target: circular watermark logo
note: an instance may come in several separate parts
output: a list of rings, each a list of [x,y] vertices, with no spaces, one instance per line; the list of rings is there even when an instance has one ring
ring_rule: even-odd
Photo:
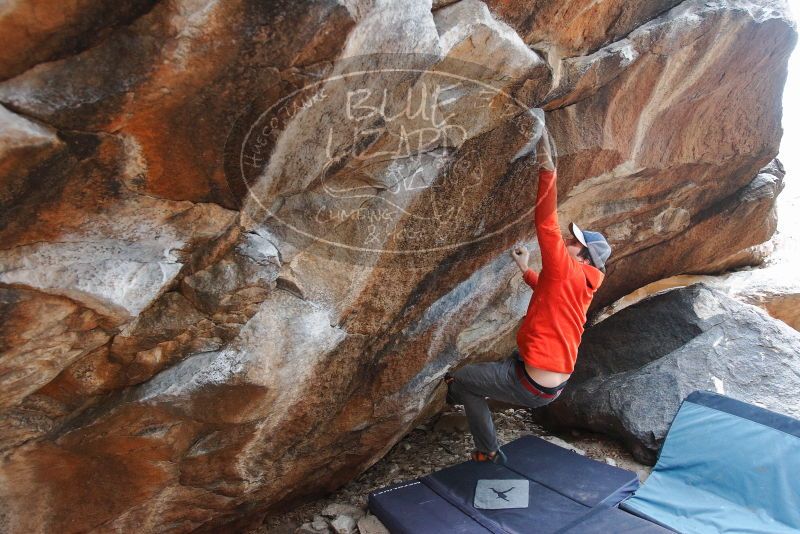
[[[382,255],[414,265],[465,260],[475,254],[506,249],[530,229],[535,199],[536,144],[544,126],[543,112],[524,103],[525,84],[504,73],[464,61],[419,54],[380,54],[340,59],[323,73],[308,71],[294,77],[278,79],[238,117],[227,139],[225,168],[229,185],[250,217],[292,247],[332,256],[347,262],[375,262]]]

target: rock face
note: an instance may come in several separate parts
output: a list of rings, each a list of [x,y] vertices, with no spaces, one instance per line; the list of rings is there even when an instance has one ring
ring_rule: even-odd
[[[0,62],[0,78],[5,79],[21,73],[39,63],[62,58],[81,51],[109,37],[116,28],[131,22],[151,9],[157,0],[122,0],[112,4],[98,0],[73,0],[69,2],[58,2],[51,0],[10,0],[4,3],[0,18],[0,42],[3,52]]]
[[[603,310],[602,314],[595,318],[598,322],[602,319],[653,294],[677,287],[683,287],[698,283],[702,283],[735,299],[761,308],[774,318],[784,322],[796,330],[800,331],[800,282],[794,274],[796,269],[793,263],[770,265],[763,268],[743,269],[717,276],[705,275],[681,275],[647,285]]]
[[[608,306],[591,318],[597,322],[653,294],[677,287],[683,287],[697,283],[703,283],[737,300],[760,307],[771,316],[784,322],[800,332],[800,277],[796,276],[798,252],[796,232],[791,222],[793,196],[779,198],[779,211],[791,216],[780,222],[777,233],[767,242],[726,255],[716,262],[721,265],[726,263],[739,264],[762,260],[761,264],[715,275],[685,274],[664,279],[645,285]],[[772,194],[776,183],[781,183],[784,175],[783,165],[777,159],[759,172],[759,180],[762,193]],[[699,271],[710,271],[711,267],[705,267]]]
[[[773,205],[782,177],[760,172],[779,150],[782,88],[796,32],[782,2],[548,2],[421,2],[202,0],[126,1],[114,5],[90,0],[62,4],[7,1],[0,21],[0,244],[0,529],[10,532],[149,531],[229,530],[346,482],[372,464],[442,401],[441,375],[464,358],[489,359],[508,354],[529,295],[507,253],[513,243],[535,243],[531,222],[537,170],[532,152],[544,116],[558,148],[560,220],[607,232],[615,250],[597,306],[666,275],[717,270],[751,260],[728,256],[767,240],[775,228]]]
[[[585,332],[575,372],[570,380],[571,385],[556,401],[539,411],[540,419],[550,425],[577,426],[621,437],[639,460],[653,466],[657,452],[683,399],[694,390],[711,390],[794,417],[800,417],[800,333],[755,307],[735,300],[703,283],[672,290],[645,299],[613,315]]]

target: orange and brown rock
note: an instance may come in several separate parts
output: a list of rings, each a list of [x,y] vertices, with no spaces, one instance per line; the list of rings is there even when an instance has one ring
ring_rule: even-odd
[[[749,248],[770,238],[782,175],[761,170],[776,156],[780,137],[780,99],[796,29],[779,1],[590,2],[444,0],[435,2],[192,0],[125,2],[115,11],[87,0],[56,8],[45,2],[12,2],[0,19],[0,34],[14,40],[0,58],[0,310],[0,528],[9,532],[215,531],[233,529],[339,486],[370,466],[442,402],[440,377],[458,362],[507,356],[529,295],[506,251],[517,242],[533,243],[534,149],[542,116],[558,146],[560,220],[607,232],[615,251],[597,306],[665,276],[718,270],[755,261]]]
[[[23,72],[39,63],[62,58],[79,52],[107,38],[117,27],[128,24],[149,10],[158,0],[122,0],[111,3],[100,0],[70,0],[64,1],[42,0],[8,0],[0,10],[0,79],[6,79]]]

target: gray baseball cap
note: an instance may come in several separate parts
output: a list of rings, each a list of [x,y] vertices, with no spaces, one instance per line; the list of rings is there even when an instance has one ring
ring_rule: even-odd
[[[569,229],[575,238],[589,250],[589,254],[593,265],[601,270],[605,270],[605,263],[608,259],[611,253],[611,248],[606,239],[601,233],[592,231],[582,230],[572,221],[569,225]]]

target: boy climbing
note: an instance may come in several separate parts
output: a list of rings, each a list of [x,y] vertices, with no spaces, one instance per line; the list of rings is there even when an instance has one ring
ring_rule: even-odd
[[[548,404],[559,396],[573,371],[588,308],[595,293],[605,277],[605,263],[612,250],[603,235],[597,232],[583,231],[571,222],[569,226],[571,237],[562,239],[557,217],[556,169],[553,161],[550,137],[545,128],[537,145],[537,161],[539,165],[539,177],[534,220],[542,259],[542,270],[538,273],[528,267],[529,253],[525,247],[515,247],[511,254],[523,274],[523,279],[534,291],[516,338],[518,349],[504,361],[468,365],[444,377],[448,387],[448,403],[463,404],[476,448],[472,454],[472,460],[504,463],[506,458],[498,443],[486,397],[532,408]]]

